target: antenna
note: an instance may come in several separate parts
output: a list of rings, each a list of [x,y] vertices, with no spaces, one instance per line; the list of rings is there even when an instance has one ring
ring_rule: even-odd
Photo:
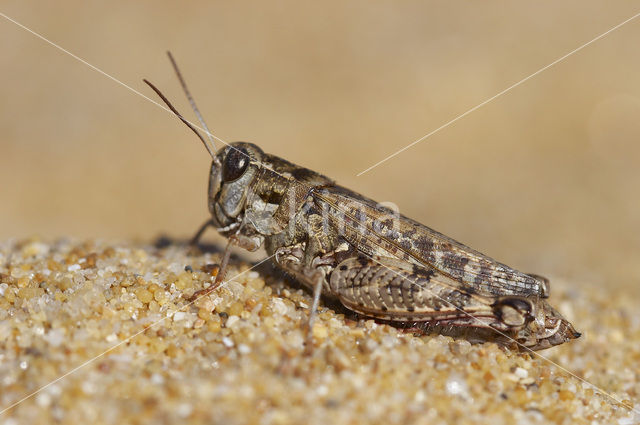
[[[167,54],[171,62],[175,72],[179,80],[187,98],[192,108],[205,131],[212,146],[214,151],[217,150],[215,145],[214,138],[202,116],[196,104],[194,99],[191,94],[182,75],[174,58],[170,51],[167,51]]]
[[[177,117],[195,133],[202,142],[207,150],[211,156],[215,164],[218,166],[220,165],[219,161],[217,157],[200,133],[190,122],[185,119],[169,101],[162,93],[159,89],[155,87],[152,83],[145,79],[142,80],[154,90],[154,91],[162,100]]]

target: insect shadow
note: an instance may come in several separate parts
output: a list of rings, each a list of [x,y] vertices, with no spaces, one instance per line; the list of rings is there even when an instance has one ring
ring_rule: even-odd
[[[175,246],[177,247],[182,246],[189,245],[190,240],[186,239],[176,238],[166,234],[161,234],[156,237],[152,244],[157,249],[165,249],[171,246]],[[214,243],[201,243],[196,246],[191,247],[198,250],[203,253],[218,254],[223,252],[224,248]]]

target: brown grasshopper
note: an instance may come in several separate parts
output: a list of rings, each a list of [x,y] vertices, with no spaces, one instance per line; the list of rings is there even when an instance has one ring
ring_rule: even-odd
[[[212,292],[221,283],[229,259],[231,246],[238,246],[253,252],[263,246],[276,264],[314,291],[308,327],[313,324],[321,293],[336,298],[347,308],[362,315],[386,321],[449,330],[464,329],[473,339],[517,342],[520,346],[533,350],[544,349],[581,336],[569,322],[547,303],[550,283],[540,276],[522,273],[359,194],[337,184],[326,176],[264,152],[255,144],[239,142],[215,150],[213,139],[170,53],[170,59],[186,94],[210,141],[211,147],[193,125],[188,122],[152,84],[144,80],[182,121],[198,135],[212,157],[208,191],[208,205],[211,217],[199,230],[192,241],[196,242],[207,227],[212,226],[229,240],[216,282],[196,295]]]

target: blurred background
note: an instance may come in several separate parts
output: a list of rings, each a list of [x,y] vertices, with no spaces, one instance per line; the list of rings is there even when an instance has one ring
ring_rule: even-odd
[[[0,11],[147,96],[157,99],[141,80],[146,77],[159,86],[185,115],[193,117],[164,52],[172,50],[212,131],[225,141],[243,140],[257,143],[265,150],[328,175],[340,183],[380,201],[395,202],[405,214],[517,268],[554,277],[568,277],[576,286],[589,283],[636,290],[640,281],[640,201],[637,194],[640,181],[640,18],[636,19],[359,178],[359,172],[639,12],[636,2],[603,3],[598,1],[484,2],[393,1],[257,2],[197,1],[187,3],[140,1],[37,3],[33,1],[3,0]],[[0,240],[30,236],[153,240],[160,234],[187,239],[207,217],[206,196],[209,156],[194,135],[173,116],[0,16]],[[204,239],[222,243],[212,230]]]

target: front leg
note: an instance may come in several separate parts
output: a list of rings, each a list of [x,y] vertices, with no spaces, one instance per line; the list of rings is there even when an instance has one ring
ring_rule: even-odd
[[[209,294],[219,287],[224,278],[231,253],[231,249],[234,245],[245,249],[251,252],[255,251],[262,245],[262,241],[261,237],[238,234],[236,235],[232,235],[228,238],[228,242],[224,250],[222,261],[218,269],[214,283],[208,287],[193,294],[193,296],[188,299],[192,302],[201,297]]]
[[[198,230],[191,239],[189,243],[190,248],[191,247],[196,247],[198,244],[200,239],[204,233],[207,228],[214,225],[213,220],[214,219],[209,219],[204,223],[202,224]]]

